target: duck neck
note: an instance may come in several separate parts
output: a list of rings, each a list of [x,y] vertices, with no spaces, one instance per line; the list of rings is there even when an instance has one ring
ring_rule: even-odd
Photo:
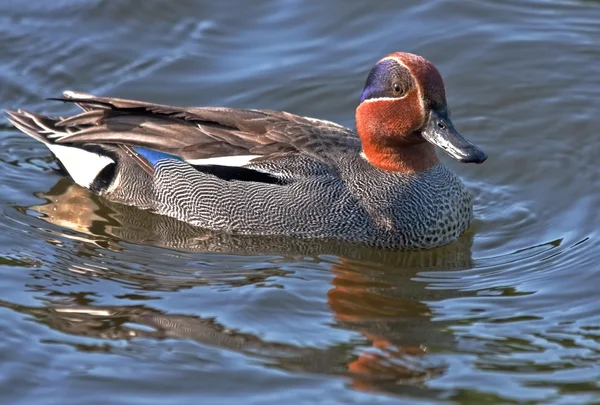
[[[363,151],[365,157],[373,166],[386,171],[404,173],[416,173],[425,171],[440,163],[434,148],[434,146],[426,141],[415,143],[402,143],[391,146],[377,142],[373,142],[372,139],[362,139]]]

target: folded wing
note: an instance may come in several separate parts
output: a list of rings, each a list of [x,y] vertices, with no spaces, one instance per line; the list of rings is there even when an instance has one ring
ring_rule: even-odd
[[[104,144],[109,143],[143,147],[177,156],[187,161],[224,157],[253,155],[264,156],[295,153],[305,154],[325,163],[342,152],[360,150],[360,141],[354,132],[335,123],[303,117],[279,111],[205,107],[176,107],[115,98],[96,97],[87,94],[68,91],[64,93],[65,97],[57,100],[76,103],[85,112],[56,122],[56,127],[62,130],[56,133],[54,141],[58,144]]]

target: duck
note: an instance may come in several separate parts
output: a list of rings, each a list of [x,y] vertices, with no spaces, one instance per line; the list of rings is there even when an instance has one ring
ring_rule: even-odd
[[[6,111],[8,120],[18,129],[44,144],[75,183],[111,201],[155,212],[207,230],[250,236],[276,236],[355,243],[385,249],[429,249],[452,242],[467,230],[473,220],[473,202],[470,193],[457,175],[438,159],[436,146],[459,162],[480,164],[487,159],[486,153],[459,133],[450,119],[444,82],[437,68],[423,56],[396,51],[380,59],[370,70],[355,113],[355,131],[333,122],[280,111],[218,107],[179,107],[118,98],[103,97],[75,91],[65,91],[62,97],[49,99],[75,104],[83,111],[70,117],[51,117],[23,110]]]

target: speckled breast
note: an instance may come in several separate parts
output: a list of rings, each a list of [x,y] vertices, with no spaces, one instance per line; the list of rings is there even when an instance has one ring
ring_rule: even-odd
[[[446,244],[458,238],[469,226],[473,216],[471,196],[460,179],[446,167],[440,164],[422,173],[398,174],[376,171],[367,168],[363,171],[353,172],[352,181],[348,182],[349,193],[360,195],[360,205],[370,219],[373,230],[368,243],[384,247],[412,249],[430,248]]]

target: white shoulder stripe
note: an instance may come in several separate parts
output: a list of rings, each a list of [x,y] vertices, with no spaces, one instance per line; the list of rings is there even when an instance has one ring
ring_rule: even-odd
[[[69,146],[53,144],[45,144],[51,150],[64,166],[69,174],[78,185],[89,188],[100,172],[108,165],[115,162],[111,158],[78,148]]]
[[[235,167],[241,167],[248,164],[254,159],[260,157],[260,155],[240,155],[236,156],[230,156],[216,157],[201,159],[189,159],[185,161],[190,164],[199,166],[204,165],[217,165]]]

